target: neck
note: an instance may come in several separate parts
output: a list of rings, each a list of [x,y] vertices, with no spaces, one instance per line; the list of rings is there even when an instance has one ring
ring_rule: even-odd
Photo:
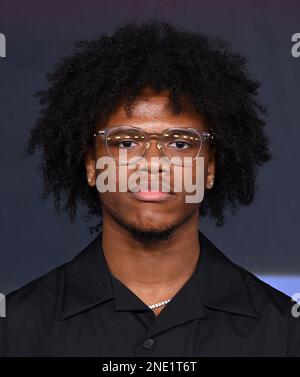
[[[159,293],[157,295],[158,290],[164,291],[166,296],[170,296],[182,286],[189,278],[192,274],[196,266],[200,252],[200,248],[198,234],[198,213],[176,229],[168,240],[152,244],[146,246],[133,238],[126,229],[115,222],[107,213],[103,213],[102,247],[109,268],[111,273],[130,288],[140,295],[147,294],[154,298],[157,296],[158,300],[163,299]]]

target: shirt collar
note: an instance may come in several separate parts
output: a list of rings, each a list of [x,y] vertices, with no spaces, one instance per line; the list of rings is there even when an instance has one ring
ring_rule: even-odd
[[[248,278],[251,276],[249,272],[240,267],[235,264],[228,258],[205,236],[199,232],[201,250],[200,255],[200,261],[198,271],[198,275],[202,297],[206,306],[224,311],[256,318],[260,317],[255,309],[247,284]]]
[[[159,315],[149,328],[146,333],[141,336],[140,340],[148,338],[161,332],[192,320],[205,317],[203,304],[200,293],[198,276],[197,271],[197,267],[191,277],[164,308],[164,315]],[[132,292],[121,282],[114,277],[112,278],[115,295],[115,307],[117,311],[122,311],[126,310],[135,311],[150,311],[149,307]]]
[[[95,306],[105,301],[110,299],[114,296],[110,278],[110,275],[106,260],[103,253],[101,245],[102,241],[102,233],[100,233],[87,247],[70,262],[67,265],[64,286],[61,320],[66,318]]]
[[[185,316],[193,313],[200,318],[205,316],[203,305],[212,308],[219,310],[257,318],[257,315],[247,288],[247,276],[205,237],[202,232],[199,232],[200,250],[200,255],[196,270],[184,288],[177,293],[176,308],[183,307],[182,315],[178,316],[178,312],[174,313],[172,318],[176,317],[186,321]],[[101,246],[102,242],[102,233],[100,233],[88,246],[67,265],[64,288],[61,319],[65,319],[80,312],[87,310],[107,300],[114,298],[118,284],[112,284],[112,278]],[[142,310],[147,308],[141,300],[137,307],[136,297],[129,295],[117,295],[116,310]],[[175,310],[175,305],[171,305],[172,301],[168,305],[168,311]],[[187,298],[190,306],[186,308]],[[120,289],[125,287],[118,285]]]

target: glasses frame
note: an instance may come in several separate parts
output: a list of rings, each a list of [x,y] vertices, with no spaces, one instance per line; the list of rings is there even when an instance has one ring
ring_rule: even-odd
[[[163,148],[163,143],[162,139],[164,133],[172,131],[178,131],[187,130],[195,132],[199,137],[201,141],[199,146],[199,150],[196,156],[191,160],[194,161],[198,157],[202,149],[204,142],[215,139],[214,134],[211,132],[204,131],[200,131],[194,128],[178,127],[170,127],[159,133],[149,133],[144,131],[137,127],[133,126],[120,125],[118,126],[97,131],[93,135],[93,137],[104,136],[105,140],[105,145],[107,154],[111,156],[115,160],[121,163],[123,163],[111,155],[109,151],[108,144],[108,137],[111,132],[117,129],[129,129],[136,130],[141,133],[145,136],[145,147],[141,155],[137,157],[137,162],[144,157],[147,151],[151,147],[150,139],[154,136],[160,140],[156,144],[157,148],[163,157],[167,158],[170,162],[170,159],[165,152]]]

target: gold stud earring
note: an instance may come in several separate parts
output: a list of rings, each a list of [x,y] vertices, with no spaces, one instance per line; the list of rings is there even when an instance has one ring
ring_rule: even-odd
[[[89,176],[88,181],[90,184],[92,181],[92,180]]]

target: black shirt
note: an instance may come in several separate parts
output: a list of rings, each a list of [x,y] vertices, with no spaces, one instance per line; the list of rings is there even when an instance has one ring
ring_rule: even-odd
[[[203,235],[199,231],[200,255],[195,272],[180,290],[156,317],[151,309],[119,280],[110,273],[101,245],[101,234],[85,249],[71,261],[53,270],[22,288],[8,295],[7,300],[7,317],[0,320],[1,353],[6,356],[146,356],[154,357],[172,356],[300,356],[300,317],[292,315],[292,306],[297,305],[288,296],[266,284],[249,272],[232,262]],[[300,314],[298,306],[293,311]]]

